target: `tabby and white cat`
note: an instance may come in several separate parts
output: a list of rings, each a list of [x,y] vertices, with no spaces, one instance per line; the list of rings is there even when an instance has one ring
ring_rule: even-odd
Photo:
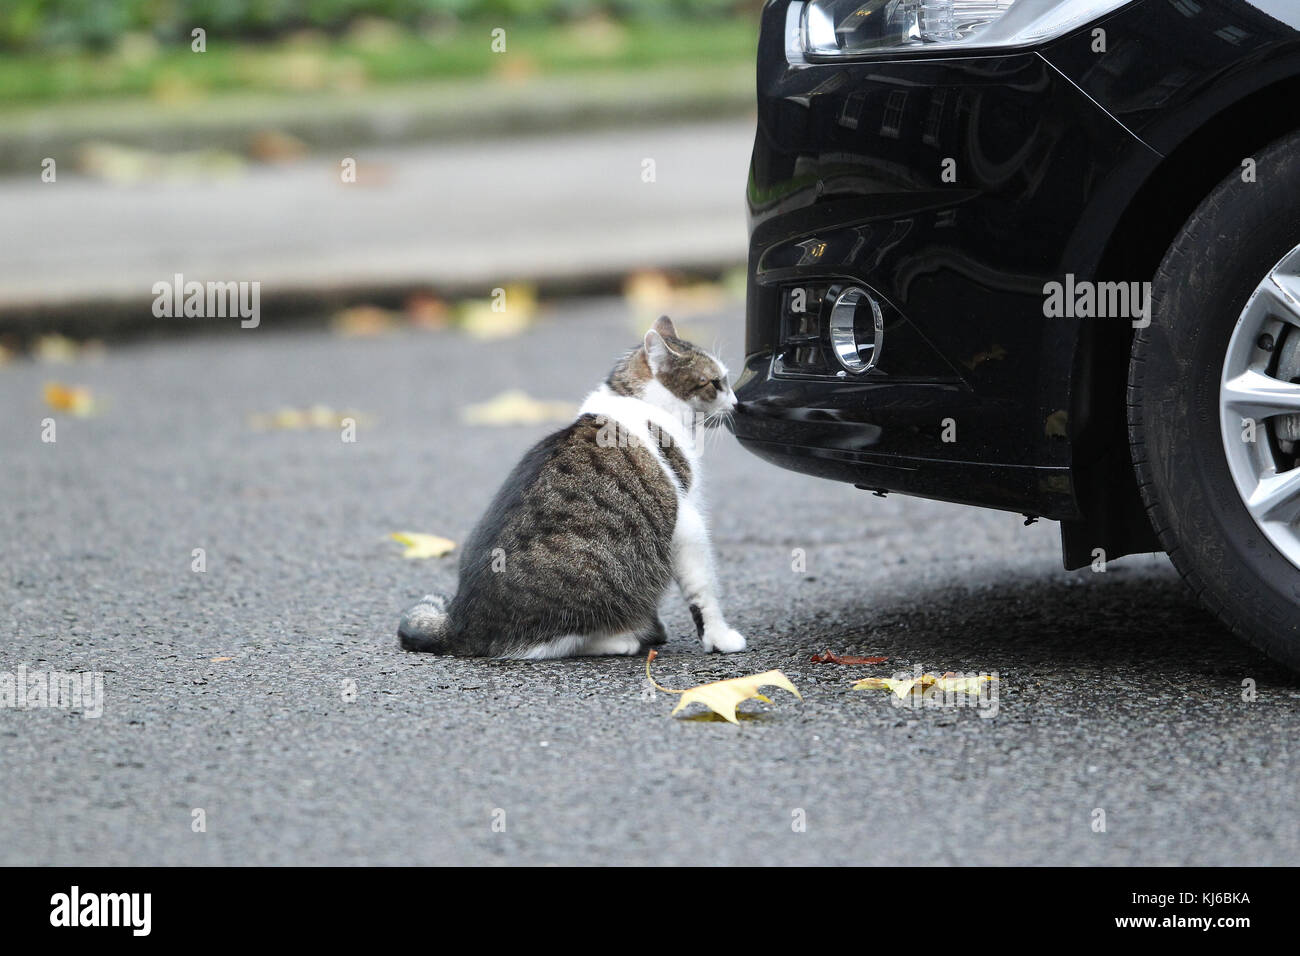
[[[695,442],[697,424],[718,425],[737,405],[723,364],[708,352],[679,338],[671,321],[663,316],[646,332],[643,343],[619,360],[605,382],[588,396],[574,422],[537,443],[516,466],[471,535],[460,559],[458,592],[451,600],[430,594],[405,612],[399,626],[399,643],[407,650],[466,656],[537,659],[581,655],[636,654],[667,641],[657,606],[673,578],[688,604],[705,651],[734,652],[745,649],[745,638],[727,624],[718,601],[712,553],[700,495],[700,454]]]

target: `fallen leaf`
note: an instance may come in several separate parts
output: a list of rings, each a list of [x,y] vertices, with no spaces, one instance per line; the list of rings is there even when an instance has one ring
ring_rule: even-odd
[[[308,147],[302,140],[284,131],[275,129],[263,129],[254,134],[249,143],[248,151],[251,158],[266,163],[282,163],[296,161],[307,155]]]
[[[801,700],[801,695],[785,675],[780,670],[771,670],[758,674],[724,680],[682,690],[669,689],[658,684],[650,675],[650,664],[657,655],[657,651],[651,649],[646,660],[646,676],[658,690],[680,695],[680,700],[670,713],[674,715],[692,703],[701,703],[731,723],[739,723],[736,713],[737,705],[747,699],[757,699],[772,704],[770,699],[758,691],[763,686],[775,686],[788,690]]]
[[[889,690],[901,698],[907,697],[917,685],[922,687],[926,686],[923,682],[925,678],[908,678],[900,679],[873,677],[857,680],[852,686],[853,690],[872,689],[884,689]]]
[[[85,386],[71,386],[56,382],[46,382],[43,391],[44,400],[53,410],[67,412],[78,417],[86,417],[95,413],[97,406],[90,389]]]
[[[432,294],[417,292],[408,297],[404,307],[410,325],[430,329],[438,329],[445,328],[448,322],[448,309],[445,303]]]
[[[508,57],[494,57],[492,63],[492,72],[494,76],[505,82],[513,84],[522,84],[534,78],[539,71],[539,67],[533,58],[525,54],[513,54]]]
[[[234,657],[213,657],[215,658],[210,658],[210,662],[227,662],[231,661],[235,659]]]
[[[525,284],[515,284],[503,287],[491,299],[477,300],[468,300],[460,304],[457,310],[458,323],[462,331],[476,338],[490,340],[514,336],[519,334],[531,325],[537,310],[536,291],[533,286]]]
[[[889,658],[881,656],[873,656],[837,655],[828,649],[824,653],[811,655],[810,662],[815,663],[831,663],[852,666],[880,664],[886,662]]]
[[[290,407],[284,407],[272,413],[253,413],[248,416],[249,426],[257,430],[301,430],[310,428],[325,429],[343,428],[348,419],[358,425],[368,422],[366,417],[351,411],[338,411],[327,406],[318,404],[302,409]]]
[[[947,676],[939,678],[934,685],[937,690],[947,694],[963,694],[969,696],[978,696],[984,683],[992,680],[991,675],[976,675],[964,677],[951,677]]]
[[[80,351],[80,347],[76,341],[65,336],[57,334],[48,334],[38,337],[32,347],[32,354],[40,362],[55,364],[63,364],[72,362],[78,358]]]
[[[662,314],[671,314],[680,331],[678,336],[694,342],[698,333],[692,333],[679,321],[683,318],[720,312],[732,302],[732,294],[721,283],[701,281],[679,282],[663,272],[643,271],[631,275],[624,281],[623,292],[624,300],[632,309],[634,326],[640,331],[652,320]]]
[[[323,428],[341,427],[342,419],[346,417],[326,406],[320,405],[314,405],[306,410],[306,416],[308,427]]]
[[[390,534],[391,538],[406,546],[403,557],[410,559],[424,559],[444,556],[452,551],[455,547],[455,543],[448,539],[430,534],[411,532],[395,532]]]
[[[306,427],[306,416],[304,412],[293,408],[282,408],[268,415],[256,415],[250,416],[250,423],[259,428],[292,430]]]
[[[521,390],[510,390],[484,403],[467,406],[462,409],[462,419],[469,425],[527,425],[554,422],[567,422],[573,419],[577,411],[576,404],[563,401],[545,401],[533,399]]]
[[[129,184],[167,180],[193,182],[241,174],[247,165],[243,158],[228,151],[212,149],[174,153],[159,153],[101,142],[83,144],[79,158],[79,167],[86,175],[116,183]]]
[[[962,677],[946,674],[941,677],[927,673],[918,677],[900,678],[889,678],[869,677],[858,680],[852,686],[853,690],[870,689],[888,689],[901,699],[916,691],[924,692],[932,687],[946,694],[955,694],[978,695],[982,684],[992,678],[988,675]]]
[[[383,334],[392,330],[395,325],[395,313],[375,306],[364,305],[345,309],[336,314],[331,323],[332,330],[337,334],[347,337],[369,337]]]

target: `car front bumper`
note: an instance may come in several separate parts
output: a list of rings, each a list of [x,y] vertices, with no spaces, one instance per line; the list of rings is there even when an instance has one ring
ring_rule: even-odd
[[[788,2],[767,5],[759,48],[758,124],[747,192],[751,230],[745,366],[738,382],[737,437],[751,452],[785,467],[862,486],[1062,518],[1080,515],[1071,480],[1071,408],[1079,319],[1044,318],[1044,284],[1072,274],[1086,279],[1095,269],[1113,221],[1140,180],[1161,159],[1035,50],[995,55],[809,64],[786,57]],[[789,302],[799,288],[823,313],[812,334],[823,334],[827,291],[849,284],[865,288],[881,303],[886,318],[879,366],[861,375],[837,375],[833,360],[819,363],[804,324],[793,327]]]

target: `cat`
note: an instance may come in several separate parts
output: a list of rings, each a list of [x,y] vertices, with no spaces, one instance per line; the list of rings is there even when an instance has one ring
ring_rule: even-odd
[[[452,599],[430,594],[405,612],[398,627],[401,648],[449,655],[523,659],[639,654],[668,640],[657,607],[674,578],[687,603],[704,651],[737,652],[746,649],[746,638],[728,625],[719,604],[712,551],[700,493],[701,459],[695,440],[698,424],[715,428],[737,407],[725,366],[709,352],[679,338],[672,322],[664,315],[645,333],[643,341],[618,361],[606,380],[587,397],[574,422],[537,443],[514,468],[472,533],[459,561],[459,588]]]

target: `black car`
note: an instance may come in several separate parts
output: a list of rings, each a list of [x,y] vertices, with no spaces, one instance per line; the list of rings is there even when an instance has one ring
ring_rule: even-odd
[[[751,452],[782,466],[858,486],[996,508],[1060,521],[1066,568],[1096,567],[1125,554],[1165,550],[1197,594],[1236,632],[1291,667],[1300,668],[1300,45],[1300,0],[773,0],[764,7],[758,57],[758,125],[747,191],[751,229],[745,368],[739,377],[736,435]]]

